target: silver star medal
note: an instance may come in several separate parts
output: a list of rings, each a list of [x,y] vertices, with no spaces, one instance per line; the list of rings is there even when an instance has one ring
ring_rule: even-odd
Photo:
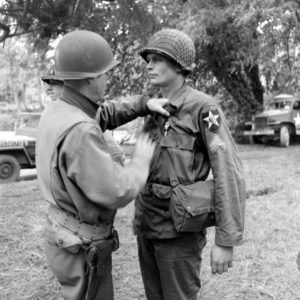
[[[171,125],[167,122],[165,122],[164,127],[164,131],[163,129],[164,135],[165,136],[169,135],[168,134],[168,130],[170,126]]]

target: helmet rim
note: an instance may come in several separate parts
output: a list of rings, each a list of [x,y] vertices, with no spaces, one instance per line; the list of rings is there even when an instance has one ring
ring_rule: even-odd
[[[147,54],[151,53],[155,53],[166,57],[173,61],[174,63],[179,64],[182,68],[184,70],[188,71],[192,71],[196,66],[196,64],[194,63],[190,64],[192,65],[187,66],[178,58],[170,54],[166,51],[164,51],[158,48],[152,47],[144,47],[139,53],[142,58],[147,62]]]
[[[113,68],[119,64],[121,63],[113,58],[113,61],[104,69],[98,72],[74,72],[58,71],[54,72],[56,73],[55,77],[59,80],[77,80],[89,78],[95,78],[102,75],[106,73]]]

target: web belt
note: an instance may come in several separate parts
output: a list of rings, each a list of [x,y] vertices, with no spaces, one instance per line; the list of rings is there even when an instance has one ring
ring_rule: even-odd
[[[106,239],[112,234],[113,224],[110,222],[104,222],[93,225],[83,222],[76,218],[72,215],[64,211],[58,207],[50,204],[48,212],[48,216],[49,220],[53,223],[61,226],[69,230],[75,235],[79,236],[83,240],[95,240]]]

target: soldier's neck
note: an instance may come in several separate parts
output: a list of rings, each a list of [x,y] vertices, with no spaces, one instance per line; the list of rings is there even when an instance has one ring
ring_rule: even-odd
[[[185,82],[185,78],[181,77],[177,77],[176,79],[171,82],[167,85],[160,88],[162,93],[163,97],[171,100],[173,97],[177,92],[183,85]]]

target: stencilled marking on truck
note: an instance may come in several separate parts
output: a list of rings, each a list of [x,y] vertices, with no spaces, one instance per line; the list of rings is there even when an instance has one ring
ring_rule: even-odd
[[[28,142],[23,140],[13,141],[6,141],[0,140],[0,147],[14,147],[27,146],[28,144]]]

